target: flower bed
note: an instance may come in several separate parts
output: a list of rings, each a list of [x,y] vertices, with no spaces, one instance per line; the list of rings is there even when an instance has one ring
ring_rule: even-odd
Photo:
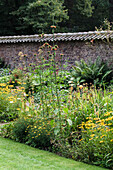
[[[0,84],[0,89],[1,121],[7,121],[11,120],[15,121],[9,124],[2,127],[1,135],[4,137],[8,137],[17,141],[25,143],[32,146],[51,151],[63,156],[71,158],[75,160],[80,160],[87,163],[92,164],[99,165],[103,167],[109,168],[113,167],[113,97],[113,93],[111,87],[110,90],[104,86],[104,79],[103,77],[100,85],[99,86],[99,80],[97,84],[91,84],[88,77],[88,83],[79,77],[74,78],[73,73],[68,71],[59,70],[55,61],[55,51],[52,47],[53,55],[49,55],[49,64],[43,56],[41,59],[42,65],[40,62],[39,66],[34,67],[30,66],[27,68],[23,68],[23,71],[15,70],[9,78],[9,83],[5,84],[4,83]],[[110,74],[113,71],[109,71],[106,75]],[[43,45],[48,47],[48,44]],[[105,71],[103,76],[105,78]],[[103,66],[101,66],[102,71]]]

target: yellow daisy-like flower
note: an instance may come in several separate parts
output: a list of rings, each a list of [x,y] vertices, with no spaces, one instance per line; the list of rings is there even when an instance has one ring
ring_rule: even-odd
[[[89,135],[92,137],[93,137],[96,135],[94,134]]]
[[[98,143],[103,143],[105,141],[101,141]]]
[[[83,140],[84,139],[80,139],[79,142]]]
[[[6,84],[4,83],[0,83],[0,86],[6,86]]]
[[[102,138],[107,135],[102,135],[101,138]]]
[[[15,109],[18,110],[20,110],[20,108]]]
[[[90,138],[89,141],[93,139],[94,138]]]

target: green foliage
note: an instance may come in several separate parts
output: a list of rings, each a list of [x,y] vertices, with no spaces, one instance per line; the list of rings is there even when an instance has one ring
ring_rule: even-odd
[[[4,137],[10,137],[10,138],[15,140],[19,142],[25,143],[31,146],[36,147],[47,150],[51,148],[51,137],[52,139],[54,132],[53,134],[52,126],[50,124],[50,120],[49,120],[45,118],[40,118],[34,117],[30,118],[26,117],[22,117],[24,118],[17,119],[13,124],[5,125],[3,129],[2,130],[1,135]]]
[[[18,34],[16,35],[20,34],[20,30],[18,30],[18,27],[22,26],[21,25],[21,24],[18,18],[17,17],[12,15],[12,12],[16,10],[18,10],[18,9],[20,6],[28,4],[28,2],[30,2],[33,0],[25,0],[24,2],[21,0],[16,0],[18,1],[12,0],[0,0],[0,35],[14,35]],[[21,30],[21,34],[23,34],[23,30]],[[27,30],[24,30],[24,34],[25,32]]]
[[[70,18],[67,22],[68,24],[68,32],[84,31],[95,30],[96,25],[98,28],[103,22],[105,18],[112,22],[113,20],[113,5],[111,1],[107,0],[90,0],[92,1],[88,0],[70,0],[72,1],[65,0],[65,4],[67,9],[68,9],[69,13],[69,18]],[[65,26],[67,27],[66,25]]]
[[[20,7],[17,11],[13,12],[13,15],[16,15],[22,23],[23,30],[24,29],[31,28],[33,32],[38,33],[46,32],[50,32],[50,27],[53,23],[56,25],[61,22],[62,22],[67,19],[68,19],[67,12],[67,11],[63,5],[63,2],[58,0],[50,1],[52,0],[45,0],[39,1],[41,0],[37,0],[27,4],[27,6],[24,5]]]
[[[51,139],[54,135],[52,127],[50,123],[50,120],[43,118],[36,118],[36,120],[35,120],[33,125],[30,128],[29,132],[28,132],[29,134],[28,135],[26,144],[28,144],[34,147],[38,147],[39,148],[44,149],[46,150],[51,148]]]
[[[24,69],[24,72],[29,70],[29,73],[25,74],[21,77],[18,73],[16,69],[13,73],[13,77],[20,78],[20,81],[25,84],[25,88],[18,85],[17,89],[13,89],[14,85],[5,86],[4,83],[0,84],[1,96],[1,103],[6,101],[7,108],[17,106],[15,107],[18,111],[19,118],[14,122],[13,126],[6,127],[1,133],[4,137],[9,137],[17,141],[25,143],[32,146],[47,150],[50,150],[64,156],[90,163],[110,168],[112,167],[112,150],[110,150],[113,141],[112,137],[113,127],[112,123],[113,119],[113,94],[112,89],[108,89],[106,88],[102,89],[100,85],[107,83],[112,85],[112,69],[102,60],[98,58],[96,60],[94,63],[90,62],[88,64],[83,61],[76,63],[75,71],[69,72],[62,69],[65,67],[66,70],[66,66],[62,66],[62,58],[61,61],[61,70],[59,70],[58,64],[56,60],[56,51],[58,46],[51,46],[47,43],[43,44],[39,51],[39,57],[40,61],[38,65],[32,68],[32,66]],[[42,50],[45,46],[52,49],[47,56],[43,55],[43,50]],[[3,110],[1,108],[1,113]]]
[[[43,87],[50,87],[51,84],[51,80],[53,83],[54,85],[54,81],[53,77],[52,80],[51,79],[50,71],[49,69],[45,69],[43,73],[42,82],[40,82],[40,75],[39,73],[35,74],[33,74],[30,76],[30,80],[28,80],[32,83],[30,83],[33,88],[34,88],[34,92],[36,93],[40,91],[41,84]],[[60,71],[59,69],[57,76],[57,80],[56,84],[57,82],[57,86],[60,90],[63,89],[67,89],[69,88],[69,84],[68,81],[69,81],[71,76],[70,73],[71,72],[65,71]],[[53,75],[53,72],[52,73]]]
[[[7,69],[1,68],[0,71],[0,77],[6,76],[10,75],[11,72],[10,69],[6,68]]]
[[[13,85],[13,88],[17,88],[17,86],[21,86],[21,82],[19,81],[21,81],[23,77],[23,73],[24,74],[22,70],[18,69],[14,69],[11,73],[11,75],[9,80],[10,81],[6,83],[9,85]]]
[[[94,7],[93,5],[92,7],[92,2],[94,1],[91,0],[77,0],[76,5],[76,6],[80,12],[82,14],[87,16],[88,17],[92,16],[93,11]]]
[[[44,149],[48,149],[60,155],[75,159],[76,160],[80,160],[85,162],[103,166],[109,168],[113,166],[111,161],[112,157],[111,150],[108,149],[112,147],[112,123],[113,115],[112,117],[113,103],[113,93],[106,90],[98,89],[92,87],[88,90],[88,86],[78,86],[75,92],[72,87],[67,91],[63,89],[59,91],[59,95],[61,114],[59,114],[59,106],[57,103],[57,97],[55,92],[53,97],[48,85],[48,92],[44,93],[43,88],[39,95],[43,95],[43,101],[41,97],[40,103],[34,103],[29,101],[30,98],[26,100],[24,98],[24,105],[27,101],[29,109],[28,114],[26,110],[25,115],[31,115],[31,117],[24,117],[19,119],[15,122],[11,128],[7,126],[6,130],[4,129],[1,134],[5,137],[9,137],[14,140],[28,144],[34,147],[38,147]],[[89,123],[93,125],[95,124],[93,132],[84,126],[93,128],[87,124]],[[89,140],[91,135],[95,133],[98,137],[98,139],[96,138],[92,139],[92,141]],[[107,137],[103,136],[104,140],[100,137],[105,134],[105,133],[109,134]],[[36,112],[36,117],[33,118],[33,112]],[[30,109],[31,105],[35,105],[34,108]],[[106,128],[103,132],[100,130],[104,129],[102,127]],[[102,145],[101,144],[100,140],[103,140]],[[105,126],[100,123],[104,122]],[[94,131],[96,127],[98,131]],[[43,118],[43,111],[45,116]],[[80,141],[86,142],[85,144]],[[44,118],[47,117],[47,119]]]
[[[1,77],[0,78],[0,83],[7,83],[9,81],[10,77],[11,76],[3,76]]]
[[[11,94],[9,97],[8,95],[6,96],[5,94],[1,94],[0,97],[0,122],[5,122],[10,121],[16,118],[17,116],[18,118],[17,110],[16,110],[18,106],[18,103],[11,103],[14,101],[8,101],[8,96],[10,99]]]
[[[113,130],[112,121],[113,117],[113,113],[112,111],[110,112],[106,112],[104,115],[104,119],[97,117],[95,118],[91,117],[87,117],[85,122],[82,122],[80,125],[78,122],[78,126],[80,129],[80,131],[73,131],[70,133],[69,134],[70,130],[68,130],[69,135],[67,136],[66,137],[67,131],[67,129],[63,128],[63,130],[55,136],[55,137],[52,142],[53,146],[52,148],[53,152],[66,157],[70,157],[76,160],[82,161],[90,164],[99,165],[102,167],[104,167],[112,169],[113,164],[112,159],[113,161],[113,140],[112,136]]]
[[[78,151],[80,152],[79,148],[80,149],[83,150],[84,147],[84,152],[80,155],[81,159],[85,162],[92,162],[96,165],[100,165],[103,167],[111,168],[113,165],[113,161],[112,163],[113,157],[113,140],[112,135],[113,131],[112,124],[113,113],[112,111],[104,114],[104,119],[98,118],[100,117],[94,118],[95,119],[89,117],[85,123],[83,121],[80,127],[81,129],[82,127],[82,131],[81,133],[82,137],[80,141]]]
[[[13,125],[11,132],[12,138],[13,139],[19,142],[21,142],[25,143],[27,140],[28,131],[31,125],[32,125],[34,121],[32,118],[28,119],[30,118],[26,118],[22,117],[24,118],[17,119]]]
[[[12,139],[13,138],[12,131],[13,123],[11,121],[10,123],[4,124],[0,126],[0,135],[5,138],[9,138]]]
[[[49,33],[51,32],[50,27],[53,23],[58,26],[57,27],[56,32],[73,32],[95,30],[95,26],[98,27],[102,24],[105,18],[107,18],[111,23],[113,20],[113,4],[112,0],[70,0],[72,1],[66,0],[24,0],[26,1],[18,0],[17,1],[11,0],[0,0],[0,35],[13,35],[34,34],[39,33],[44,31],[45,33]],[[54,20],[53,22],[53,18],[54,16]]]
[[[18,88],[14,88],[15,84],[15,81],[14,83],[13,81],[11,86],[7,81],[7,83],[3,83],[7,80],[8,80],[9,80],[9,76],[8,79],[6,78],[8,77],[3,77],[3,79],[1,79],[0,88],[0,122],[5,122],[10,121],[18,117],[18,111],[17,111],[19,108],[21,103],[21,99],[23,95],[23,91],[24,87],[18,86]],[[20,82],[19,85],[21,84]]]
[[[78,79],[78,81],[83,82],[88,84],[88,86],[92,85],[93,84],[97,87],[99,87],[99,85],[108,85],[112,79],[113,77],[113,73],[112,66],[109,66],[106,61],[104,61],[99,57],[98,56],[94,63],[90,61],[87,63],[83,60],[79,61],[81,62],[76,61],[75,64],[77,66],[73,67],[72,76],[74,77],[75,81]]]
[[[101,28],[97,28],[96,26],[96,31],[109,30],[107,31],[113,30],[113,23],[109,21],[108,21],[107,17],[106,20],[105,18],[101,26],[99,27]]]

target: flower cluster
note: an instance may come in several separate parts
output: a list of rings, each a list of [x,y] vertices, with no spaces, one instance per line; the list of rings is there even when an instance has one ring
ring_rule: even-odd
[[[98,117],[92,118],[93,117],[89,117],[85,118],[88,120],[86,122],[82,122],[80,126],[79,127],[82,131],[83,135],[83,139],[79,141],[87,140],[92,141],[98,141],[100,143],[106,143],[106,141],[109,142],[113,142],[113,130],[112,126],[113,118],[113,111],[109,111],[111,112],[107,112],[104,114],[104,118],[102,119]],[[84,134],[88,134],[86,135],[84,137]]]

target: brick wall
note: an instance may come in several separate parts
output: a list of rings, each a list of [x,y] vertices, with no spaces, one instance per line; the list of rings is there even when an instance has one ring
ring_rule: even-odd
[[[112,63],[113,65],[113,42],[109,42],[109,43],[106,41],[96,40],[92,43],[89,41],[78,41],[74,40],[76,41],[59,41],[54,43],[57,44],[59,48],[58,49],[56,52],[57,53],[56,58],[60,65],[61,58],[60,53],[63,53],[64,55],[62,59],[65,64],[67,61],[69,66],[74,65],[75,61],[78,60],[84,59],[86,61],[90,59],[93,61],[99,56],[105,60],[107,60],[110,64]],[[38,63],[39,57],[38,52],[39,46],[42,44],[38,43],[32,42],[27,43],[29,42],[25,43],[1,43],[0,46],[0,58],[2,58],[6,61],[5,62],[11,65],[11,68],[18,67],[23,63],[27,66],[31,63],[39,64]],[[18,57],[18,54],[20,51],[27,55],[27,57],[23,57],[21,62],[19,55]],[[45,48],[44,56],[45,58],[48,54],[47,53],[48,49],[46,48]]]

